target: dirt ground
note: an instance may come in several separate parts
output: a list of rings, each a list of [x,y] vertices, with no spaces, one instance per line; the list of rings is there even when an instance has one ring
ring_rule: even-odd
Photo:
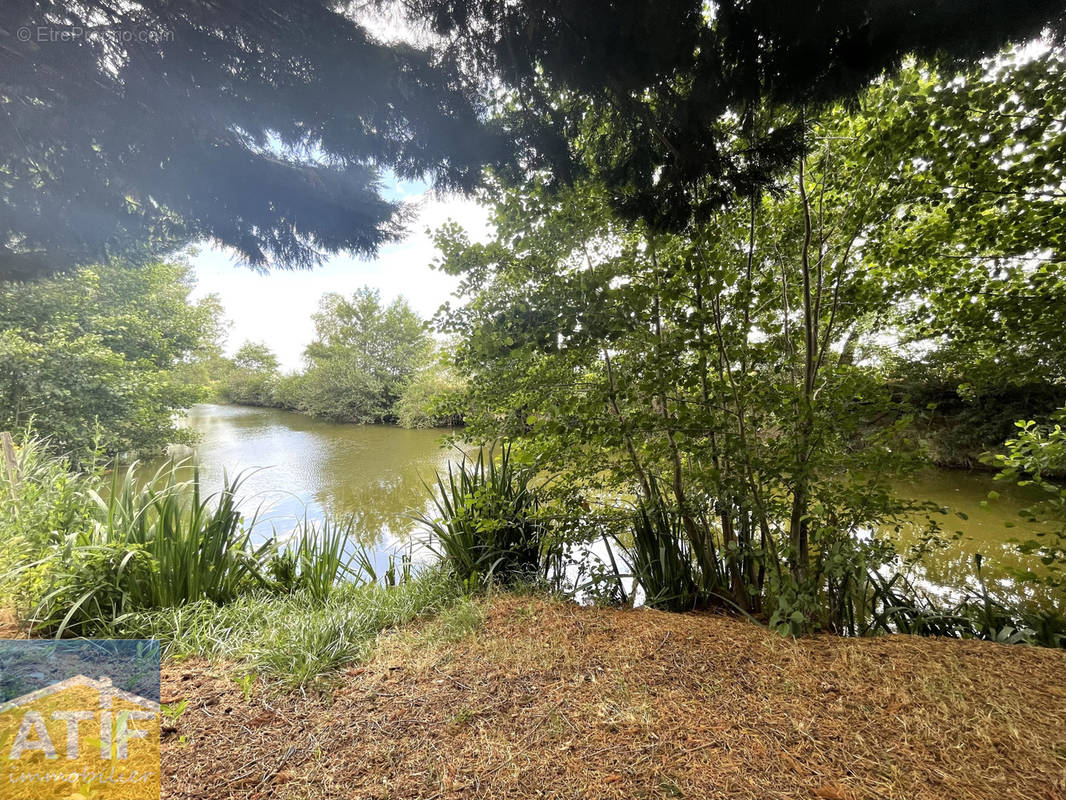
[[[592,609],[536,599],[501,596],[486,604],[484,626],[460,641],[442,641],[432,625],[388,635],[371,663],[346,671],[329,692],[287,695],[257,684],[247,693],[222,667],[190,662],[165,666],[162,698],[185,709],[164,727],[163,794],[164,798],[753,798],[1043,799],[1066,798],[1066,653],[1038,648],[894,636],[859,640],[826,636],[787,641],[750,622],[720,616]]]

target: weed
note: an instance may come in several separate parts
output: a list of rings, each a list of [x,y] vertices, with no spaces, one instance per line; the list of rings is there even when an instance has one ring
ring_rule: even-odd
[[[480,450],[475,461],[465,458],[456,470],[449,464],[447,478],[438,473],[433,501],[439,514],[435,520],[417,514],[415,518],[431,533],[427,545],[445,561],[460,580],[469,582],[496,581],[508,584],[538,576],[550,549],[548,525],[540,514],[540,502],[533,488],[536,467],[515,465],[509,445],[504,445],[497,460],[493,448]]]

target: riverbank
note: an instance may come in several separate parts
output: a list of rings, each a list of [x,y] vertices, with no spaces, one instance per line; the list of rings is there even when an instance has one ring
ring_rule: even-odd
[[[222,667],[195,660],[165,666],[162,699],[185,708],[166,728],[163,754],[164,798],[531,798],[535,797],[644,798],[953,798],[1057,798],[1066,794],[1066,653],[1047,649],[899,636],[853,639],[814,635],[794,642],[748,622],[722,616],[600,609],[501,594],[481,603],[483,623],[457,627],[434,620],[383,635],[370,661],[341,673],[328,693],[282,693],[258,683],[247,692]]]
[[[433,512],[425,484],[459,463],[462,453],[451,447],[441,448],[442,430],[409,430],[392,426],[325,423],[294,412],[240,406],[203,404],[191,409],[186,422],[201,439],[194,456],[205,493],[219,491],[225,475],[243,474],[248,496],[256,498],[247,505],[249,512],[263,502],[259,525],[266,532],[275,519],[281,527],[309,516],[316,520],[328,515],[356,514],[365,535],[364,542],[382,553],[403,549],[418,532],[410,512]],[[1031,588],[1013,582],[1016,572],[1039,567],[1038,559],[1018,553],[1016,540],[1034,536],[1045,528],[1023,520],[1018,512],[1038,498],[1041,492],[1023,489],[993,479],[990,474],[930,468],[892,483],[898,497],[918,503],[930,502],[948,513],[932,515],[942,525],[945,541],[926,553],[918,576],[925,584],[959,591],[977,585],[973,557],[976,552],[984,557],[983,575],[1013,601],[1025,599]],[[918,512],[904,526],[887,525],[881,533],[903,553],[925,541],[929,522]],[[988,493],[995,489],[1000,498],[989,502]],[[164,461],[151,463],[153,469],[164,465]],[[191,467],[182,474],[192,478]]]

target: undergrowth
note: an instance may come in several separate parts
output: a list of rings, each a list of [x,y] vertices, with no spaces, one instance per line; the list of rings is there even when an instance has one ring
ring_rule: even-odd
[[[379,633],[426,615],[436,614],[453,606],[462,596],[460,584],[438,569],[427,569],[396,586],[341,584],[324,603],[316,603],[304,590],[281,596],[264,592],[247,594],[222,607],[205,600],[182,607],[129,614],[118,632],[125,637],[161,639],[164,656],[179,659],[196,656],[233,663],[292,687],[305,686],[321,680],[342,666],[367,658]]]

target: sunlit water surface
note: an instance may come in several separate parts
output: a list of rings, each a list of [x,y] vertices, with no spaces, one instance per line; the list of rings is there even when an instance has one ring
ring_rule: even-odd
[[[213,493],[222,488],[225,477],[241,479],[242,510],[255,520],[255,538],[260,541],[291,531],[302,520],[320,521],[324,516],[353,518],[360,543],[380,554],[422,551],[412,514],[430,511],[429,493],[422,481],[433,484],[437,470],[447,471],[449,461],[459,462],[463,456],[457,448],[444,445],[448,430],[409,430],[393,426],[336,424],[277,409],[207,404],[193,407],[184,422],[201,436],[198,444],[189,451],[178,449],[173,456],[185,459],[183,470],[187,476],[198,469],[203,491]]]
[[[353,515],[361,544],[374,550],[381,565],[390,553],[414,552],[417,561],[427,557],[413,513],[432,511],[425,482],[432,484],[436,472],[461,459],[460,451],[443,443],[450,431],[328,423],[283,410],[201,404],[190,411],[186,423],[201,435],[200,443],[186,457],[198,468],[206,491],[218,491],[225,475],[242,475],[245,513],[257,512],[256,539],[291,530],[298,520]],[[919,584],[939,593],[975,586],[974,553],[984,556],[983,576],[1000,593],[1016,599],[1032,598],[1047,606],[1060,600],[1047,591],[1018,582],[1016,572],[1041,569],[1037,559],[1018,553],[1016,542],[1044,528],[1023,521],[1018,514],[1035,496],[994,480],[987,473],[929,469],[895,485],[902,497],[932,502],[949,512],[935,515],[947,544],[929,552],[915,572]],[[881,531],[904,552],[921,541],[929,523],[920,515],[897,531]],[[1001,496],[982,504],[993,489]]]

